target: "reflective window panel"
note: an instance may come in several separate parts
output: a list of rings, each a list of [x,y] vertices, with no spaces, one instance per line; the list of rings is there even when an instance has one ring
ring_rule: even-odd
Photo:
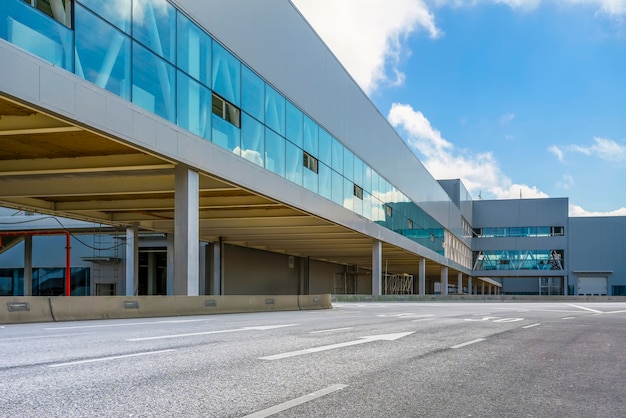
[[[240,94],[241,64],[236,58],[220,45],[216,42],[213,43],[212,78],[212,86],[214,91],[228,101],[240,107]]]
[[[246,66],[242,65],[242,109],[250,115],[263,123],[265,120],[265,113],[264,109],[265,97],[265,82],[257,75]]]
[[[203,31],[181,13],[178,13],[177,54],[177,66],[182,70],[195,79],[199,81],[208,87],[211,87],[211,49],[212,41],[210,37]]]
[[[172,63],[176,63],[176,9],[165,0],[133,0],[133,20],[132,37],[154,52]]]
[[[262,167],[264,166],[263,156],[265,152],[264,146],[265,142],[264,137],[264,126],[259,122],[248,114],[244,112],[242,114],[242,124],[241,137],[242,146],[240,155],[244,158]]]
[[[301,149],[290,142],[286,140],[286,172],[285,177],[292,182],[301,186],[302,185],[303,171],[303,154]]]
[[[130,35],[131,25],[131,1],[113,1],[91,0],[80,0],[79,2],[101,17],[117,27],[121,30]],[[78,18],[76,18],[76,22],[78,22]]]
[[[286,103],[286,138],[294,144],[302,148],[303,146],[303,113],[292,104],[288,100]]]
[[[174,67],[169,64],[165,61],[135,42],[133,42],[133,62],[132,75],[133,79],[132,92],[132,102],[174,123],[176,119],[175,104],[175,76]]]
[[[203,85],[179,71],[178,74],[178,95],[177,97],[178,125],[199,136],[209,140],[211,136],[211,91]]]

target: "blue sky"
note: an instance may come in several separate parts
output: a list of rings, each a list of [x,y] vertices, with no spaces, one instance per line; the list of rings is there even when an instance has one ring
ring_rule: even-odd
[[[474,198],[570,197],[570,216],[601,215],[626,215],[626,0],[432,0],[292,0],[377,106],[436,178],[462,178]]]

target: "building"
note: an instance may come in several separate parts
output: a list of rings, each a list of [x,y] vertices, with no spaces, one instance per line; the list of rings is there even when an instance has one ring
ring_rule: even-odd
[[[107,2],[92,0],[6,0],[0,4],[0,177],[0,206],[89,222],[91,245],[70,244],[81,249],[70,267],[89,269],[89,286],[65,285],[63,291],[76,294],[176,294],[441,293],[455,292],[478,293],[623,293],[626,280],[623,257],[595,257],[596,252],[624,255],[624,218],[574,220],[567,217],[567,199],[473,201],[459,180],[435,180],[288,0],[247,1],[243,0],[142,0]],[[29,251],[32,233],[24,233],[24,242],[3,245],[0,260],[4,293],[33,293],[33,275],[23,274],[34,268],[63,268],[63,262],[41,259]],[[615,233],[599,247],[583,245],[588,235],[605,228]],[[15,254],[24,251],[21,267]],[[569,254],[586,254],[575,260]]]

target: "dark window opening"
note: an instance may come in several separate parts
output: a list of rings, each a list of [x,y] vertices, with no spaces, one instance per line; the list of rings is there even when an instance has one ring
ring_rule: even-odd
[[[318,173],[318,161],[317,159],[306,152],[303,152],[303,166],[316,173]]]
[[[355,184],[354,185],[354,196],[361,200],[363,200],[363,189],[359,186]]]
[[[239,128],[241,124],[240,121],[240,109],[234,105],[214,93],[212,95],[212,112],[216,115],[227,121],[235,126]]]

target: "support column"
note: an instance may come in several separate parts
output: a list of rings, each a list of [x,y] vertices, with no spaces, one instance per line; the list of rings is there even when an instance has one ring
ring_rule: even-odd
[[[378,240],[373,240],[372,247],[372,295],[381,295],[382,291],[382,242]]]
[[[174,294],[174,234],[168,233],[166,236],[167,247],[166,260],[166,294],[170,296]]]
[[[138,224],[136,223],[126,228],[126,264],[125,275],[126,287],[125,296],[135,296],[138,288]]]
[[[473,278],[472,276],[468,276],[468,284],[467,288],[468,290],[468,294],[470,294],[470,295],[474,293],[473,290]]]
[[[199,295],[206,295],[207,285],[207,270],[206,266],[208,258],[207,256],[208,250],[208,244],[205,242],[200,242],[199,245]]]
[[[461,272],[458,272],[457,279],[457,293],[461,294],[462,292],[463,294],[463,276]]]
[[[148,256],[147,277],[147,295],[153,295],[155,294],[157,275],[156,256],[154,252],[150,252],[146,255]]]
[[[211,269],[210,273],[211,289],[211,295],[223,295],[222,266],[222,248],[223,246],[221,237],[219,237],[217,242],[215,242],[210,245],[211,251]]]
[[[446,266],[442,266],[441,269],[441,281],[440,289],[441,289],[440,293],[443,297],[448,295],[448,267]]]
[[[199,173],[181,165],[177,165],[175,171],[175,216],[174,255],[174,295],[199,296]]]
[[[24,240],[24,269],[23,288],[23,292],[24,296],[32,296],[32,271],[33,267],[32,258],[32,245],[33,235],[25,235]]]
[[[426,265],[426,259],[422,257],[419,261],[419,295],[424,297],[425,293],[425,287]]]
[[[483,281],[485,280],[481,281],[481,295],[485,295],[485,281]]]

